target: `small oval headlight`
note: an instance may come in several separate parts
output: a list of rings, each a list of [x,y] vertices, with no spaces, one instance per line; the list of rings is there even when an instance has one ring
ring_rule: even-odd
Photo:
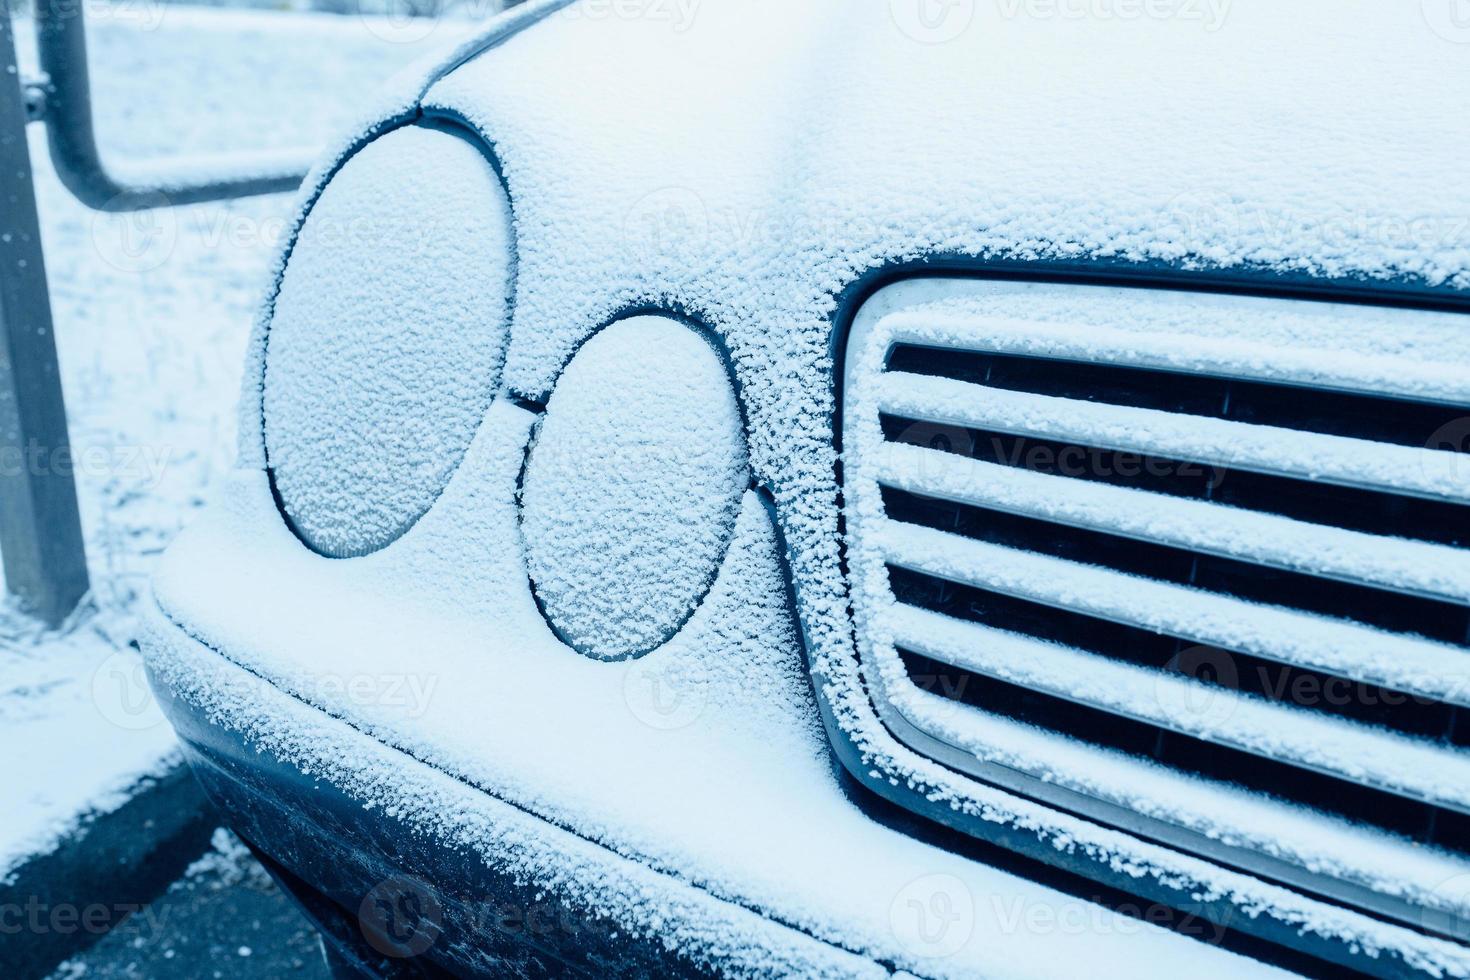
[[[676,633],[708,591],[724,555],[749,478],[743,426],[735,392],[724,362],[708,341],[684,324],[666,317],[642,316],[616,322],[587,342],[566,367],[551,396],[524,474],[522,522],[533,589],[549,621],[565,641],[583,653],[602,659],[619,659],[647,653]]]

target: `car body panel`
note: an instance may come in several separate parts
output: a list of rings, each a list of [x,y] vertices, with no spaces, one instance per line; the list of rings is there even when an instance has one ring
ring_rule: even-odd
[[[1272,939],[1300,934],[1402,965],[1454,970],[1468,961],[1454,948],[1056,812],[957,775],[899,745],[872,711],[854,655],[841,555],[834,353],[854,304],[883,281],[917,270],[1101,279],[1464,305],[1470,261],[1461,244],[1470,209],[1447,198],[1470,154],[1470,133],[1444,126],[1470,99],[1470,59],[1413,15],[1379,6],[1237,4],[1217,27],[1187,18],[1052,18],[958,3],[970,19],[938,31],[900,16],[904,4],[762,1],[696,5],[527,4],[456,55],[396,86],[307,184],[303,212],[343,160],[386,128],[427,121],[471,130],[497,162],[513,203],[518,251],[514,313],[501,393],[442,497],[400,541],[369,557],[334,563],[304,549],[280,521],[265,478],[260,396],[271,309],[266,303],[247,365],[241,417],[241,470],[218,511],[180,539],[156,585],[167,619],[238,664],[508,802],[861,956],[921,972],[1053,973],[1109,961],[1165,973],[1239,970],[1251,964],[1154,929],[1119,930],[1110,915],[1043,943],[1007,930],[997,908],[1078,906],[1049,888],[879,829],[833,783],[819,717],[851,772],[875,788],[908,785],[939,821],[987,831],[1024,851],[1108,868],[1104,879],[1177,904],[1193,892],[1224,896],[1223,909],[1265,908]],[[514,483],[535,416],[573,353],[608,322],[655,310],[696,321],[725,345],[740,394],[756,486],[774,502],[775,527],[752,492],[741,517],[745,546],[731,549],[727,610],[743,588],[758,588],[757,615],[721,617],[720,586],[679,637],[635,665],[595,665],[559,644],[538,618],[515,538]],[[768,690],[715,680],[700,715],[677,734],[637,720],[625,673],[671,650],[702,670],[746,656]],[[971,944],[937,963],[912,955],[888,918],[913,880],[952,875],[986,905]],[[445,683],[422,716],[325,689],[322,676],[403,674],[405,662]],[[733,853],[713,830],[727,821],[765,844]],[[785,607],[783,571],[798,597],[799,624]]]

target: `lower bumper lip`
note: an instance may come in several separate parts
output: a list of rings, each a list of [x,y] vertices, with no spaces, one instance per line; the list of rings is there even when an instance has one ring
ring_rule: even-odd
[[[681,975],[699,962],[722,971],[755,969],[805,976],[888,977],[878,964],[609,850],[454,778],[302,702],[227,659],[156,611],[150,622],[150,680],[201,784],[235,831],[290,877],[309,914],[330,934],[347,923],[359,940],[391,958],[422,956],[464,975],[496,975],[488,965],[537,957],[603,975]],[[370,920],[374,897],[412,895],[434,911],[432,924],[384,931]],[[390,768],[401,780],[401,793],[385,793],[383,775]],[[686,939],[673,950],[662,939],[672,934]],[[278,722],[287,715],[294,719],[289,734]]]

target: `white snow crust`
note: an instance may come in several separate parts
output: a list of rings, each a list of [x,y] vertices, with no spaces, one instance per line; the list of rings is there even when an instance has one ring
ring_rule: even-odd
[[[178,695],[201,706],[212,722],[237,732],[253,744],[320,779],[328,780],[360,800],[365,810],[388,811],[412,832],[432,837],[486,865],[515,874],[518,879],[565,897],[634,938],[655,941],[687,962],[738,977],[880,978],[890,975],[879,966],[770,921],[748,909],[718,900],[698,887],[663,874],[509,805],[442,771],[362,734],[353,726],[291,696],[184,638],[171,624],[161,622],[153,643],[153,669]]]

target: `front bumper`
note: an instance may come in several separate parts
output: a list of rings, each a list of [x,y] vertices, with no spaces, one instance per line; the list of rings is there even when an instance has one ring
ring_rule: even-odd
[[[313,892],[316,902],[297,892],[328,937],[380,953],[386,961],[407,964],[420,957],[458,976],[551,976],[568,969],[600,976],[767,975],[853,977],[888,976],[889,970],[594,844],[392,748],[279,690],[192,638],[155,608],[149,623],[150,677],[198,779],[237,833]]]
[[[434,509],[390,548],[363,558],[337,562],[308,552],[281,522],[263,472],[237,470],[222,502],[176,541],[158,573],[146,652],[155,686],[209,789],[241,835],[353,917],[379,884],[406,873],[443,896],[444,934],[424,952],[459,973],[495,972],[506,927],[556,908],[555,944],[536,937],[532,947],[600,973],[711,972],[723,975],[869,976],[899,971],[928,976],[1049,976],[1106,966],[1146,976],[1249,974],[1261,965],[921,840],[864,813],[837,774],[799,642],[769,510],[750,492],[718,580],[696,615],[671,642],[638,661],[594,662],[561,645],[534,610],[516,540],[514,488],[531,413],[497,403]]]

